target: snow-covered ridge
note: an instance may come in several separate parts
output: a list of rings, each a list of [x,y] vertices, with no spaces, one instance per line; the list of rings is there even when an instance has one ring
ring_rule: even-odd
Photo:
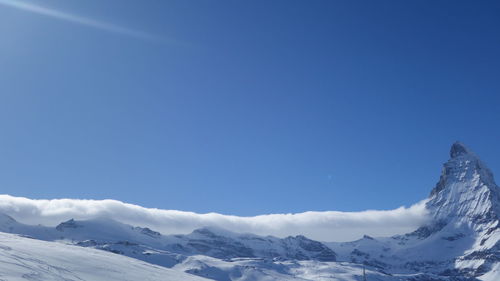
[[[133,257],[150,261],[151,257],[159,253],[175,253],[187,256],[196,255],[205,255],[217,258],[256,258],[330,261],[336,261],[336,255],[332,250],[320,242],[309,239],[303,236],[290,236],[282,239],[271,236],[264,237],[252,234],[239,234],[216,228],[200,228],[187,235],[164,235],[148,228],[135,227],[108,219],[103,219],[84,221],[76,221],[72,219],[61,223],[57,227],[33,226],[23,224],[4,214],[0,219],[0,232],[20,234],[24,236],[49,241],[58,241],[71,244],[102,249],[117,253],[124,253],[132,250],[138,254]],[[148,251],[152,249],[158,252]]]

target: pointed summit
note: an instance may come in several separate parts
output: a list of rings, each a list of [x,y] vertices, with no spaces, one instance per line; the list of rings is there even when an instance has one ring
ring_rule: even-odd
[[[453,144],[450,151],[450,156],[451,158],[455,158],[461,155],[471,154],[471,151],[462,143],[458,141],[454,143]]]
[[[475,154],[463,144],[459,142],[455,142],[452,146],[450,152],[451,158],[443,165],[443,169],[439,181],[431,193],[427,206],[434,218],[439,221],[449,221],[455,219],[465,222],[480,222],[479,218],[496,218],[498,215],[498,209],[500,193],[497,186],[494,181],[492,173],[476,154]]]

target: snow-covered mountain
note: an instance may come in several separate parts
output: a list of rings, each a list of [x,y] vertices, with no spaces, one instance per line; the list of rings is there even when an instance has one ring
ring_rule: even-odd
[[[345,243],[329,243],[328,245],[339,254],[339,259],[366,263],[390,272],[429,272],[443,276],[454,276],[479,277],[489,272],[497,274],[494,280],[500,280],[499,264],[500,260],[500,251],[499,244],[500,236],[499,223],[500,205],[499,188],[495,183],[491,172],[477,156],[462,144],[457,142],[453,144],[450,153],[450,159],[444,165],[440,179],[436,186],[432,191],[425,205],[432,218],[431,222],[410,233],[387,238],[378,238],[366,237],[357,241]]]
[[[124,256],[160,266],[183,274],[187,273],[215,280],[361,280],[364,266],[368,280],[482,280],[489,281],[500,280],[500,254],[499,237],[500,191],[487,167],[478,157],[461,143],[454,143],[451,149],[450,158],[444,165],[440,179],[425,203],[431,220],[411,233],[389,237],[375,237],[365,236],[357,241],[340,243],[336,242],[324,243],[312,240],[300,235],[282,238],[235,233],[223,229],[205,227],[183,235],[164,235],[148,228],[132,226],[104,218],[84,221],[70,220],[53,227],[25,225],[6,215],[0,215],[0,231],[23,236],[6,235],[5,249],[14,241],[36,241],[37,247],[54,247],[59,244],[62,249],[76,250],[82,247],[108,251],[105,255]],[[0,246],[0,266],[10,264],[5,259],[9,252]],[[170,280],[189,280],[185,279],[165,279]]]
[[[168,253],[174,253],[186,256],[197,255],[204,255],[220,259],[241,258],[253,258],[291,260],[303,260],[336,261],[336,255],[331,249],[322,243],[307,238],[303,236],[287,237],[282,239],[270,236],[264,237],[251,234],[239,234],[216,228],[204,228],[198,229],[187,235],[163,235],[148,228],[134,227],[109,219],[101,219],[82,221],[71,220],[64,222],[53,228],[49,227],[25,225],[6,215],[0,215],[0,231],[10,233],[20,234],[25,236],[48,241],[58,241],[81,246],[97,248],[117,253],[125,254],[161,265],[166,265],[162,258],[157,262],[151,261],[152,256]]]

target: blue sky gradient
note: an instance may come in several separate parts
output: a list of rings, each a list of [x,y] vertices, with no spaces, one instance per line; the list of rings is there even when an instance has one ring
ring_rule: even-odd
[[[320,210],[355,211],[369,209],[389,209],[414,203],[426,197],[438,179],[442,163],[447,160],[449,147],[459,139],[481,156],[495,174],[500,174],[500,16],[500,4],[495,1],[188,1],[133,0],[81,1],[37,0],[36,5],[133,32],[119,32],[0,4],[0,172],[1,193],[34,198],[62,198],[115,199],[149,207],[242,215]]]

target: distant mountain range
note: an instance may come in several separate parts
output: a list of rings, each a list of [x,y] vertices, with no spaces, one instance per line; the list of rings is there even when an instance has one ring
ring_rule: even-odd
[[[84,221],[70,220],[53,227],[23,224],[4,214],[0,216],[0,258],[0,280],[101,280],[139,280],[128,276],[142,276],[148,280],[203,280],[202,278],[224,281],[229,280],[247,281],[254,280],[363,280],[364,273],[366,280],[473,280],[500,281],[500,190],[494,181],[492,173],[478,157],[464,145],[457,142],[452,145],[449,159],[444,165],[441,176],[425,204],[431,218],[429,222],[410,233],[388,237],[367,237],[351,242],[318,242],[299,235],[282,238],[235,233],[224,229],[209,227],[198,229],[189,234],[179,235],[163,235],[155,230],[127,225],[110,219],[97,219]]]

